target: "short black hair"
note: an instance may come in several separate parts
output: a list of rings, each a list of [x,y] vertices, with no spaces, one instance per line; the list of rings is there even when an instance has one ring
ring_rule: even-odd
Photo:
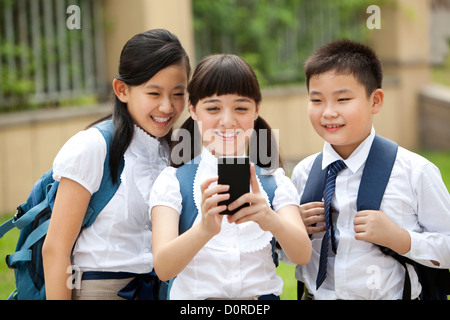
[[[205,58],[198,64],[187,89],[190,103],[195,107],[199,100],[217,94],[218,96],[228,94],[235,94],[253,99],[257,105],[261,102],[262,98],[259,84],[256,75],[248,63],[239,56],[231,54],[215,54]]]
[[[374,50],[367,45],[346,39],[341,39],[329,43],[319,48],[309,57],[305,63],[305,72],[307,88],[309,92],[309,81],[312,76],[319,75],[329,71],[334,71],[339,74],[352,74],[358,82],[364,85],[368,98],[375,89],[381,89],[383,76],[382,71],[382,65]]]

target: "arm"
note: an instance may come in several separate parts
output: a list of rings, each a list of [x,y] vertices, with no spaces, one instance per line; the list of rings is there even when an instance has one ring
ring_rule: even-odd
[[[438,169],[433,165],[422,158],[415,158],[414,165],[408,173],[410,177],[412,194],[415,199],[409,201],[415,205],[396,208],[391,206],[391,210],[402,219],[394,220],[381,211],[362,211],[357,214],[355,220],[355,231],[359,239],[369,241],[386,246],[400,254],[428,266],[438,266],[442,268],[449,268],[450,264],[449,254],[450,250],[450,196],[443,182]],[[408,215],[413,218],[408,219]]]
[[[91,194],[84,187],[70,179],[62,178],[59,184],[52,215],[47,235],[42,250],[46,291],[47,299],[71,299],[71,289],[67,285],[67,281],[71,274],[67,272],[71,264],[71,252],[78,235],[90,200]]]
[[[312,249],[311,242],[307,234],[306,229],[298,213],[298,207],[293,205],[288,205],[281,208],[277,213],[271,209],[264,197],[260,191],[256,176],[254,165],[251,165],[251,181],[252,192],[244,195],[229,205],[229,210],[232,210],[247,202],[251,203],[251,205],[240,210],[235,214],[228,217],[230,223],[241,223],[251,221],[258,223],[261,228],[266,231],[270,231],[280,244],[290,261],[296,264],[307,264],[310,258]]]
[[[153,207],[151,214],[152,220],[152,240],[154,260],[154,267],[158,276],[162,281],[166,281],[174,277],[184,269],[206,243],[215,235],[220,232],[221,224],[223,216],[218,213],[225,210],[226,206],[217,206],[218,202],[225,200],[229,197],[229,194],[215,195],[219,193],[228,191],[228,186],[218,185],[209,188],[210,184],[217,180],[217,176],[207,180],[201,184],[202,198],[201,204],[202,210],[202,219],[200,223],[194,225],[188,230],[180,235],[178,234],[179,216],[176,210],[162,205]]]

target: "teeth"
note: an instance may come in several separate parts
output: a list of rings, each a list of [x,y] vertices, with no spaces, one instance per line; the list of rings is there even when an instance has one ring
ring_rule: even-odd
[[[237,135],[239,133],[235,132],[231,133],[227,133],[217,132],[218,135],[223,137],[226,138],[231,138]]]
[[[164,123],[169,121],[170,119],[170,117],[162,117],[152,116],[153,120],[154,120],[159,123]]]
[[[326,125],[327,128],[337,128],[341,126],[342,125]]]

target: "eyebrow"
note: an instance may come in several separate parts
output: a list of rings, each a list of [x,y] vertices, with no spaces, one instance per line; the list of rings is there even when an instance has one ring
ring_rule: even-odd
[[[222,101],[218,98],[209,98],[203,101],[205,102],[202,103],[213,103],[220,102]],[[235,102],[249,102],[250,104],[251,100],[248,98],[242,97],[244,98],[239,98],[232,101]]]
[[[155,84],[151,84],[151,83],[145,86],[146,89],[160,89],[163,88]],[[186,88],[186,86],[182,84],[180,84],[176,86],[171,90],[183,89],[184,91]]]
[[[333,92],[333,94],[339,94],[348,93],[352,93],[353,91],[349,89],[345,88],[344,89],[340,89]],[[323,93],[319,91],[312,90],[309,94],[312,95],[323,95]]]

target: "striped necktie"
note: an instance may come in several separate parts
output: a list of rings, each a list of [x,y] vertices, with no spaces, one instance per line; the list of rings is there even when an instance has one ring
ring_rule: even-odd
[[[324,193],[324,206],[325,214],[326,230],[323,237],[320,254],[319,264],[319,268],[316,281],[316,289],[318,289],[326,278],[327,270],[327,263],[329,243],[331,237],[332,250],[336,254],[336,241],[334,232],[334,228],[332,223],[331,210],[331,202],[335,189],[335,181],[338,173],[346,167],[345,163],[341,160],[334,161],[329,167],[330,168],[327,176],[325,188]]]

